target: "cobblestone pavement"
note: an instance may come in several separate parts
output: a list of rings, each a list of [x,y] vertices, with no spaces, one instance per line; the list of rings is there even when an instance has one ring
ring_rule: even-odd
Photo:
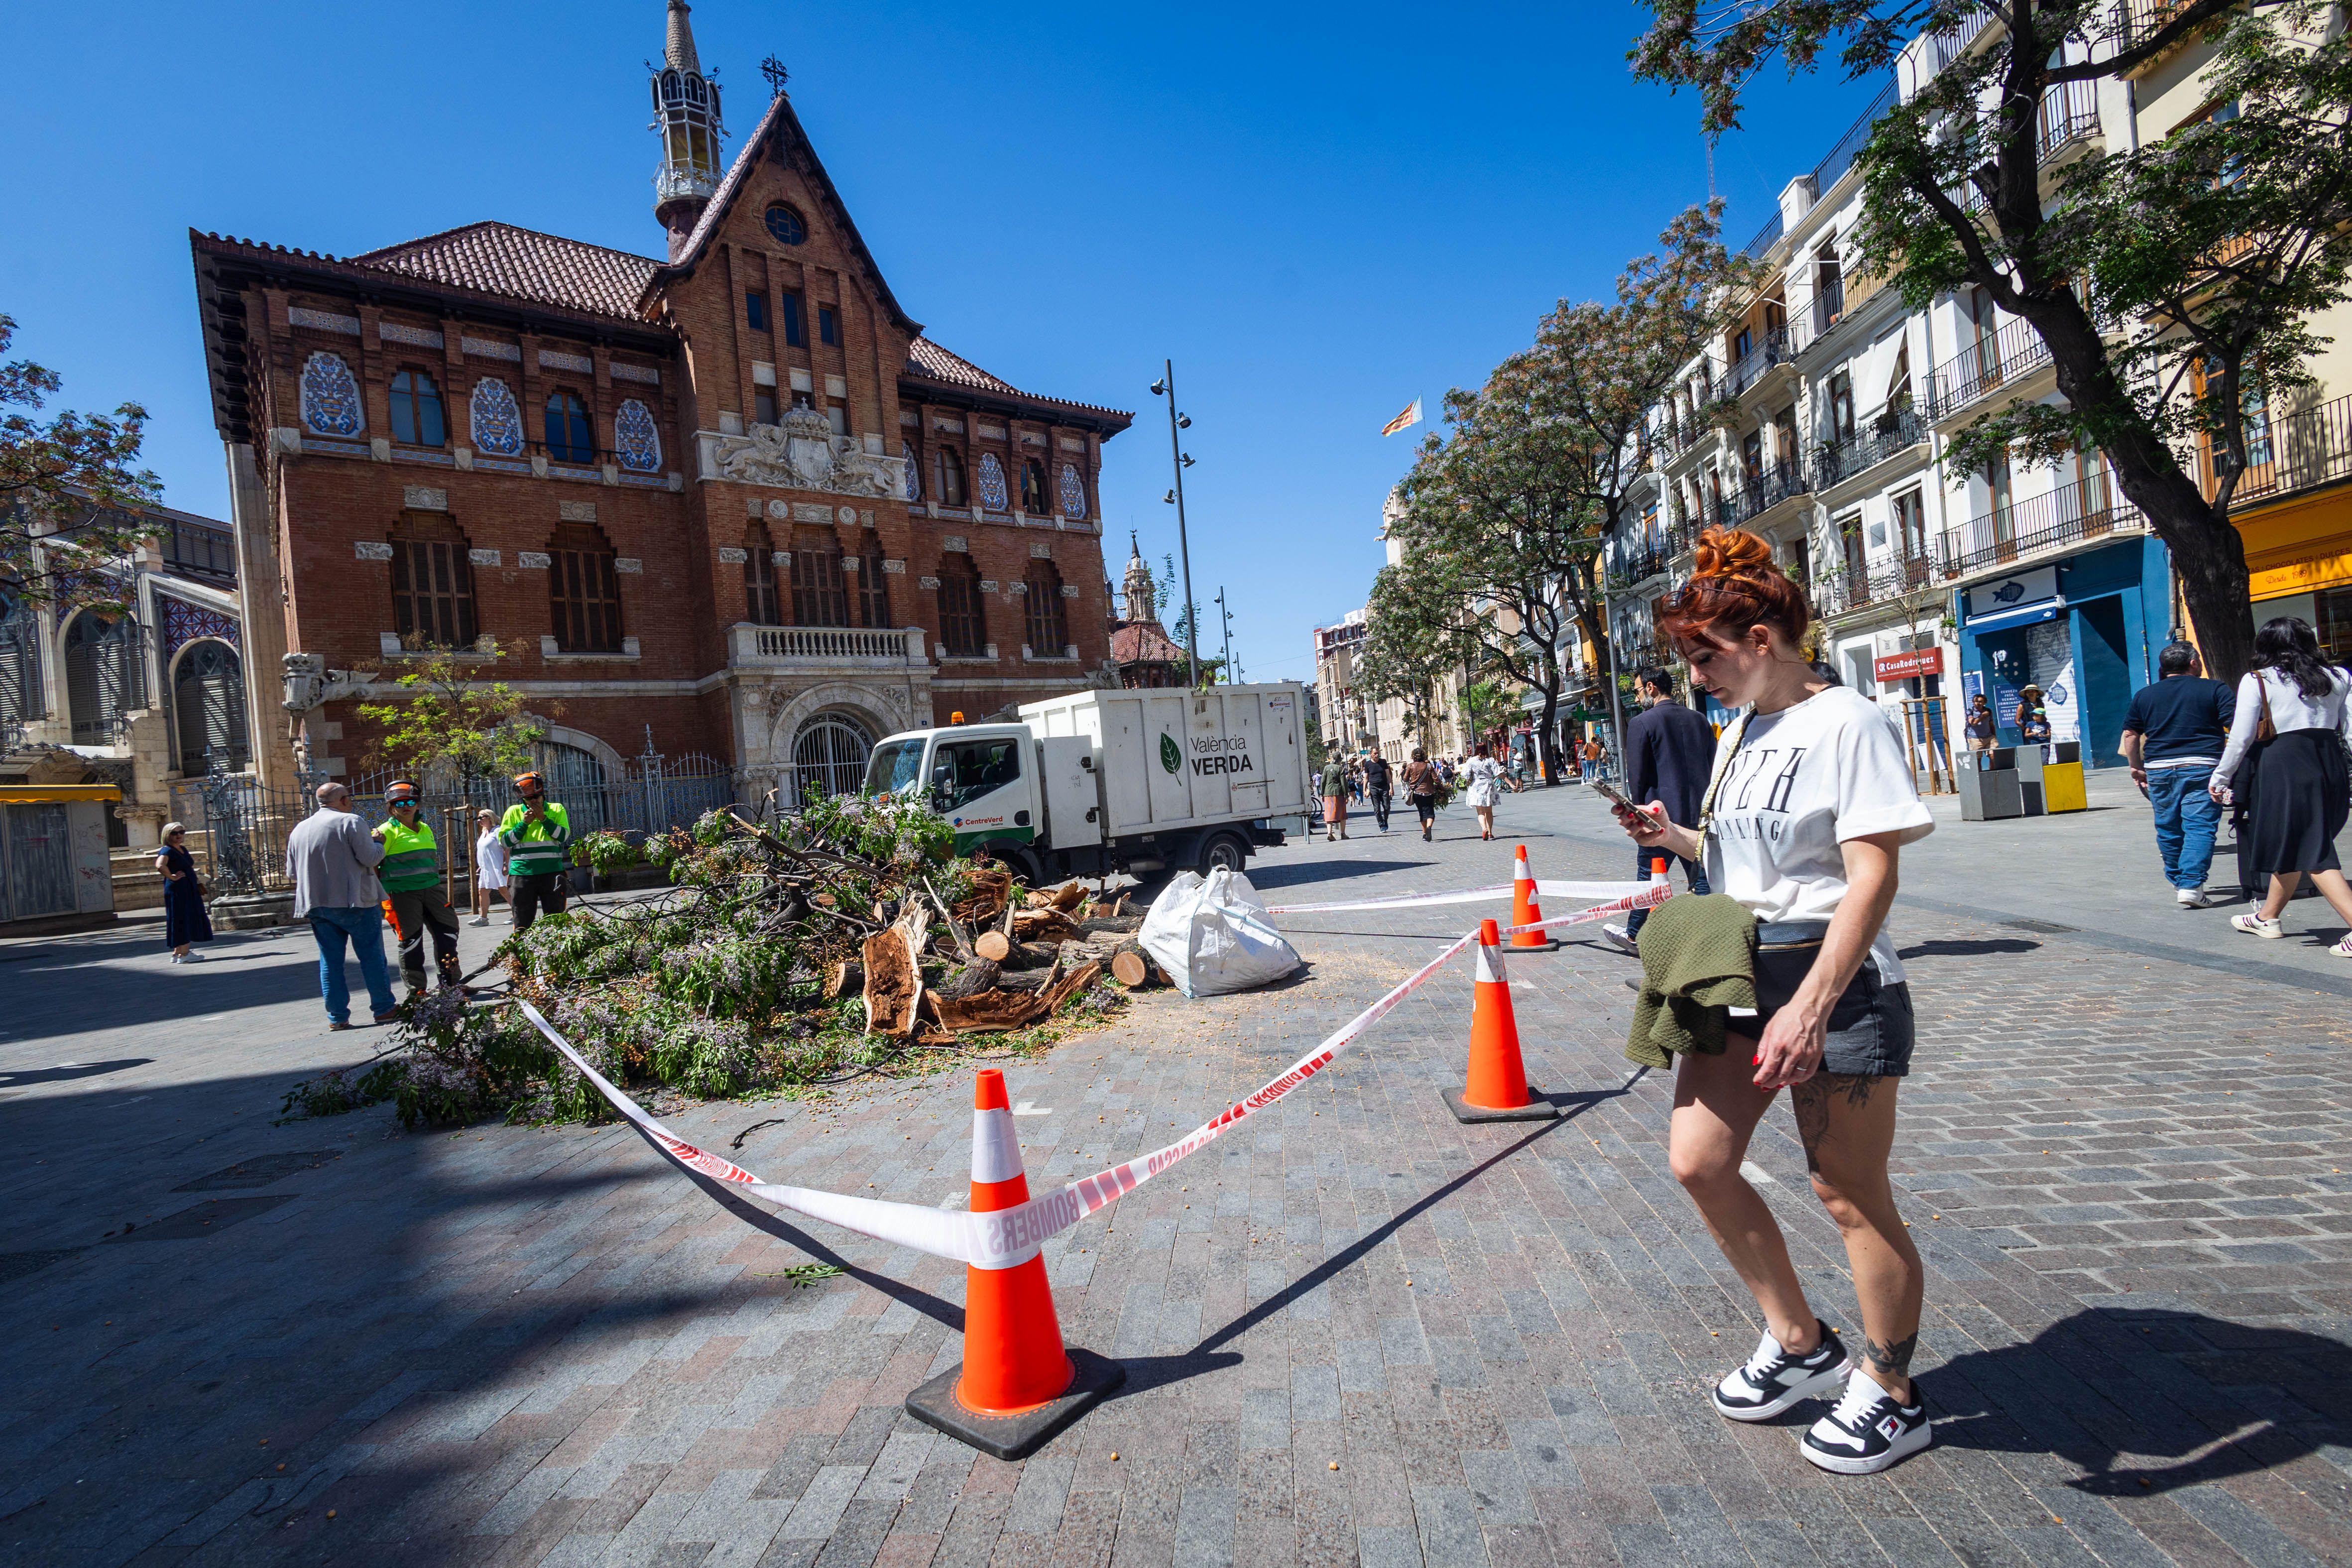
[[[1753,1344],[1760,1324],[1665,1169],[1662,1078],[1621,1089],[1631,962],[1582,942],[1511,965],[1531,1072],[1570,1112],[1554,1124],[1457,1127],[1436,1090],[1458,1079],[1470,998],[1466,969],[1425,986],[1331,1075],[1045,1248],[1065,1335],[1126,1364],[1127,1388],[1023,1465],[980,1458],[903,1415],[906,1393],[959,1358],[961,1269],[839,1232],[713,1201],[622,1131],[488,1127],[407,1136],[382,1111],[274,1127],[278,1098],[294,1079],[363,1058],[380,1036],[324,1034],[307,938],[236,937],[197,969],[169,968],[152,929],[0,946],[0,1126],[8,1137],[0,1327],[12,1373],[0,1409],[0,1557],[22,1563],[2347,1563],[2352,1152],[2343,1131],[2352,1068],[2337,994],[2239,964],[2217,921],[2167,928],[2194,962],[2133,952],[2129,931],[2002,925],[1992,876],[1963,916],[1966,849],[1937,836],[1896,920],[1924,1027],[1896,1158],[1903,1203],[1931,1269],[1920,1363],[1939,1446],[1882,1478],[1829,1478],[1798,1457],[1802,1412],[1754,1429],[1713,1415],[1703,1390]],[[1370,999],[1463,923],[1461,910],[1290,921],[1310,972],[1279,990],[1193,1004],[1160,993],[1121,1024],[1009,1068],[1033,1183],[1102,1167],[1194,1124]],[[960,1201],[968,1159],[969,1072],[808,1104],[708,1105],[675,1121],[773,1178],[922,1203]],[[1270,852],[1261,884],[1315,899],[1468,885],[1507,876],[1510,844],[1481,845],[1453,812],[1436,847],[1404,833]],[[1853,1322],[1842,1248],[1808,1192],[1790,1121],[1776,1108],[1752,1159],[1825,1317]],[[1506,801],[1502,826],[1550,876],[1623,875],[1627,858],[1591,800],[1575,789]],[[2061,843],[2086,866],[2147,858],[2145,823],[2126,810],[2076,819]],[[850,1272],[803,1289],[781,1272],[814,1258]]]

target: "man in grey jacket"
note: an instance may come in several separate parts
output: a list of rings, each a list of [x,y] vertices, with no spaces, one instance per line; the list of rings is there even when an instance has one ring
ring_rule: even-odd
[[[350,1029],[350,997],[345,971],[346,942],[359,961],[376,1024],[393,1022],[396,1007],[383,945],[380,907],[384,896],[373,868],[385,858],[385,847],[352,810],[348,789],[331,781],[316,792],[320,807],[289,833],[287,850],[288,873],[295,885],[295,917],[309,920],[319,952],[320,984],[331,1030]]]

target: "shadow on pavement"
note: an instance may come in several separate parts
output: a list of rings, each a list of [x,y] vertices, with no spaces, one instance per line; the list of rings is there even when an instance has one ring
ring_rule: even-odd
[[[1412,860],[1339,859],[1308,863],[1276,866],[1255,865],[1247,872],[1252,885],[1258,889],[1307,886],[1321,882],[1419,869],[1426,863]]]
[[[36,1084],[71,1080],[110,1074],[149,1064],[153,1058],[119,1058],[86,1064],[63,1064],[45,1069],[0,1069],[0,1089],[21,1088]]]
[[[1945,939],[1930,940],[1898,951],[1897,958],[1906,962],[1924,957],[1962,957],[2022,953],[2038,950],[2042,943],[2016,938],[1963,940]]]
[[[2352,1436],[2352,1346],[2293,1329],[2244,1325],[2183,1310],[2091,1308],[2055,1322],[2024,1344],[1963,1354],[1919,1376],[1934,1405],[1937,1443],[1993,1452],[2054,1453],[2087,1473],[2066,1484],[2091,1494],[2118,1497],[2159,1493],[2260,1472],[2315,1454],[2340,1452]]]

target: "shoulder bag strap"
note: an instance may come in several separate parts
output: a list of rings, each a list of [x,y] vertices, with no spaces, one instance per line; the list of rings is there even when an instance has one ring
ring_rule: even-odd
[[[1731,764],[1744,741],[1746,728],[1754,712],[1753,706],[1742,711],[1733,722],[1727,737],[1729,745],[1719,748],[1720,754],[1715,764],[1703,802],[1697,829],[1703,843],[1711,829],[1711,822],[1719,794],[1727,778]]]
[[[2266,684],[2260,669],[2253,672],[2258,687],[2259,715],[2254,737],[2257,742],[2270,742],[2276,737],[2276,726],[2268,710]]]

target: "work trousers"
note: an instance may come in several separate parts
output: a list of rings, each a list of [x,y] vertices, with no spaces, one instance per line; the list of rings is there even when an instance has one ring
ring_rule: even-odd
[[[513,912],[513,928],[518,932],[527,930],[541,913],[562,913],[567,905],[568,890],[565,872],[512,878],[509,892]]]
[[[425,988],[424,953],[429,932],[436,963],[444,988],[453,988],[460,984],[461,970],[458,959],[458,926],[441,886],[391,892],[388,899],[398,936],[401,965],[407,986],[416,992]]]

